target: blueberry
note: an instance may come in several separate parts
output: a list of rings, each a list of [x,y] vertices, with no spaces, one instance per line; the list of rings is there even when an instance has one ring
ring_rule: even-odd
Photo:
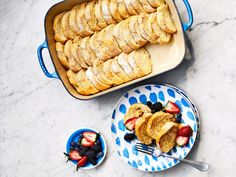
[[[128,141],[132,141],[135,137],[134,133],[127,133],[124,137],[125,140]]]
[[[176,115],[176,121],[180,123],[181,123],[182,115],[183,114],[179,113]]]
[[[150,107],[152,106],[152,102],[151,101],[147,101],[146,104],[149,108]]]
[[[152,107],[152,108],[156,110],[156,112],[160,111],[164,108],[163,107],[162,103],[158,102],[157,102],[153,104]]]

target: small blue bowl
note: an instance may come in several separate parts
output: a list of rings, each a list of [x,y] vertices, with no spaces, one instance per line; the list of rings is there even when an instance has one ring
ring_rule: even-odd
[[[67,142],[66,148],[66,152],[69,153],[70,149],[70,146],[71,142],[78,142],[78,140],[80,136],[83,132],[89,132],[87,131],[92,132],[98,133],[100,132],[92,128],[87,128],[87,127],[85,128],[81,128],[73,133],[69,138]],[[106,142],[103,136],[102,137],[101,133],[99,138],[101,142],[103,151],[101,152],[103,152],[103,156],[99,157],[98,162],[96,165],[93,165],[89,163],[85,163],[87,164],[79,169],[92,169],[96,167],[101,164],[104,159],[106,155],[107,150],[106,147]],[[70,161],[75,165],[77,165],[77,161]]]

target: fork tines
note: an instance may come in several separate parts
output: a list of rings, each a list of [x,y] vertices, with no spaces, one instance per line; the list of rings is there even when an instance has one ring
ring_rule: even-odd
[[[154,148],[146,145],[145,144],[137,143],[136,143],[135,147],[135,151],[136,149],[137,151],[151,155],[152,155],[152,154],[154,150]]]

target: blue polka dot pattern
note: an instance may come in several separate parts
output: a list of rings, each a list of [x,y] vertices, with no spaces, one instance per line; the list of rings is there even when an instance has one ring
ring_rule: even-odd
[[[136,98],[134,97],[130,97],[129,100],[130,105],[134,104],[138,102]]]
[[[146,104],[147,101],[155,102],[160,101],[164,106],[169,100],[176,103],[180,107],[181,111],[181,117],[180,121],[187,125],[191,126],[193,130],[193,134],[190,139],[188,145],[181,147],[174,147],[168,154],[178,157],[183,158],[188,154],[194,145],[198,136],[199,128],[199,118],[198,113],[195,106],[184,92],[175,87],[167,85],[161,84],[156,85],[147,85],[138,87],[128,92],[122,97],[113,111],[111,118],[111,128],[112,136],[115,145],[117,149],[118,155],[127,163],[133,167],[143,171],[162,171],[170,168],[174,166],[179,163],[179,161],[161,157],[156,158],[142,153],[135,150],[134,147],[135,143],[139,140],[136,139],[132,141],[125,141],[123,136],[127,133],[131,133],[124,126],[123,118],[125,114],[129,108],[131,104],[137,103],[141,103]]]

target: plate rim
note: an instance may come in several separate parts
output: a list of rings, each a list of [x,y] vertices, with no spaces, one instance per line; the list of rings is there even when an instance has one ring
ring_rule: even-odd
[[[157,86],[157,85],[169,87],[176,90],[180,91],[183,93],[178,93],[182,96],[188,100],[191,105],[191,109],[194,111],[195,109],[195,115],[196,119],[197,127],[196,137],[194,142],[191,148],[188,153],[187,153],[183,159],[184,159],[189,155],[196,143],[197,142],[199,141],[200,133],[200,118],[199,113],[197,109],[196,105],[186,92],[179,88],[173,85],[169,84],[162,83],[158,83],[156,84],[153,83],[149,84],[144,84],[133,88],[125,92],[119,99],[116,103],[112,110],[112,115],[117,106],[120,102],[125,96],[128,93],[134,90],[145,87],[146,86]],[[116,145],[115,145],[116,143],[113,137],[112,131],[111,130],[111,126],[113,122],[113,119],[111,115],[110,130],[110,135],[112,138],[113,146],[114,144],[116,152],[121,160],[125,162],[131,167],[136,170],[152,173],[165,171],[174,167],[180,164],[180,161],[176,161],[178,162],[172,165],[172,166],[165,169],[158,170],[152,171],[148,171],[137,168],[134,167],[125,161],[118,153],[118,151]]]

